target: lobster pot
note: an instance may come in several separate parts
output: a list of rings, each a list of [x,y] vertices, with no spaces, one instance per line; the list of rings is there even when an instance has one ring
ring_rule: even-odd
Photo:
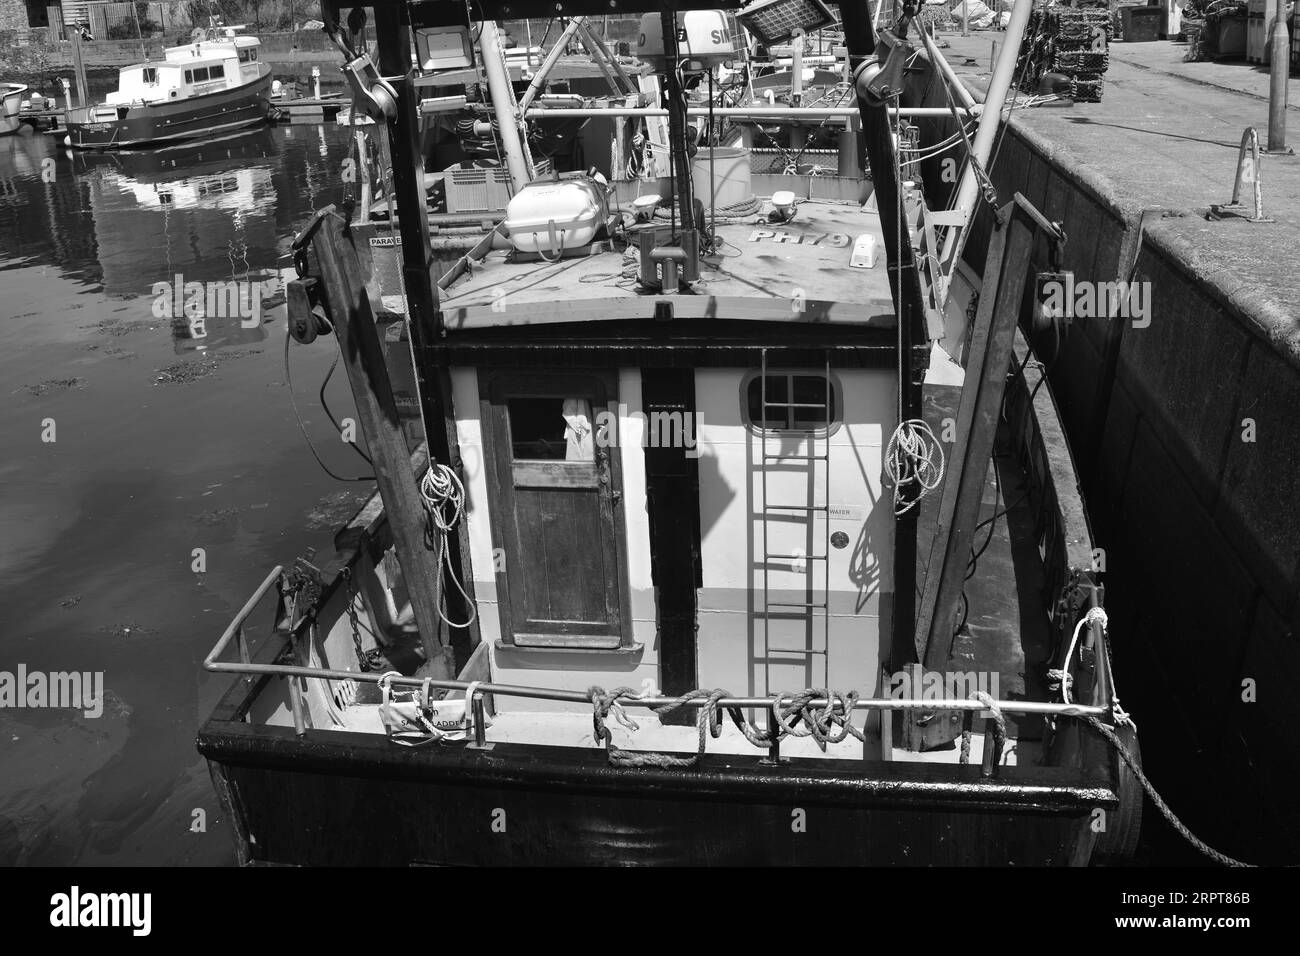
[[[695,197],[702,202],[707,210],[712,206],[719,210],[746,202],[752,198],[751,174],[749,153],[747,149],[735,147],[713,147],[699,150],[693,159],[692,172],[692,182]]]

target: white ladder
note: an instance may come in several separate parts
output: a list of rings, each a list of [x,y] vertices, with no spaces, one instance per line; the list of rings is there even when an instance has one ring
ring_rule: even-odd
[[[763,599],[761,610],[764,624],[765,663],[782,662],[782,657],[772,658],[773,654],[807,657],[808,684],[815,684],[811,671],[814,657],[823,656],[824,679],[819,686],[826,686],[829,679],[829,580],[830,434],[832,422],[832,389],[829,353],[825,365],[825,394],[823,402],[795,402],[794,375],[786,372],[785,401],[772,401],[766,347],[761,354],[760,388],[761,414],[760,444],[762,549]],[[787,432],[804,431],[794,428],[798,410],[823,412],[822,450],[819,454],[818,428],[807,430],[807,454],[770,454],[768,450],[769,409],[783,409]],[[769,463],[807,467],[809,500],[772,503],[769,499],[768,475]],[[804,601],[771,601],[769,573],[773,562],[788,562],[792,571],[805,573]],[[808,554],[773,552],[769,545],[769,525],[774,521],[787,522],[805,520]],[[772,647],[770,639],[770,625],[773,618],[784,621],[804,621],[805,647]],[[824,515],[821,551],[817,554],[812,546],[817,514]],[[817,503],[816,474],[818,462],[824,462],[823,468],[821,504]],[[816,569],[820,566],[824,572],[821,600],[817,600]],[[821,620],[821,648],[815,647],[814,635],[819,616]]]

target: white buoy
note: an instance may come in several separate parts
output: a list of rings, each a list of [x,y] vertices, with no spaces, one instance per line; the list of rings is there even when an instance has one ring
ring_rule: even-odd
[[[65,135],[63,142],[65,146],[71,147],[72,143],[70,135]]]
[[[281,96],[283,91],[283,85],[278,79],[273,81],[271,91],[273,96]]]

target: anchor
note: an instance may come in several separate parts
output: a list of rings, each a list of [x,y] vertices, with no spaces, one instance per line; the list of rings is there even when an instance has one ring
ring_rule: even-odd
[[[1256,130],[1252,127],[1244,130],[1241,142],[1232,198],[1229,204],[1213,205],[1207,219],[1220,220],[1231,217],[1244,218],[1253,223],[1272,223],[1276,220],[1264,215],[1261,186],[1260,167],[1260,149]],[[1240,201],[1243,184],[1252,184],[1254,196],[1254,216],[1247,215],[1249,209]]]

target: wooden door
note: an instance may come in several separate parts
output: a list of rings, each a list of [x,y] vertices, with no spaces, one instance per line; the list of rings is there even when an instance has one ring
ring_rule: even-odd
[[[571,373],[480,371],[480,398],[494,546],[499,548],[497,574],[504,643],[537,647],[618,648],[630,641],[630,625],[624,620],[625,586],[622,566],[621,475],[618,449],[606,433],[596,434],[598,412],[613,410],[617,379],[609,372]]]

